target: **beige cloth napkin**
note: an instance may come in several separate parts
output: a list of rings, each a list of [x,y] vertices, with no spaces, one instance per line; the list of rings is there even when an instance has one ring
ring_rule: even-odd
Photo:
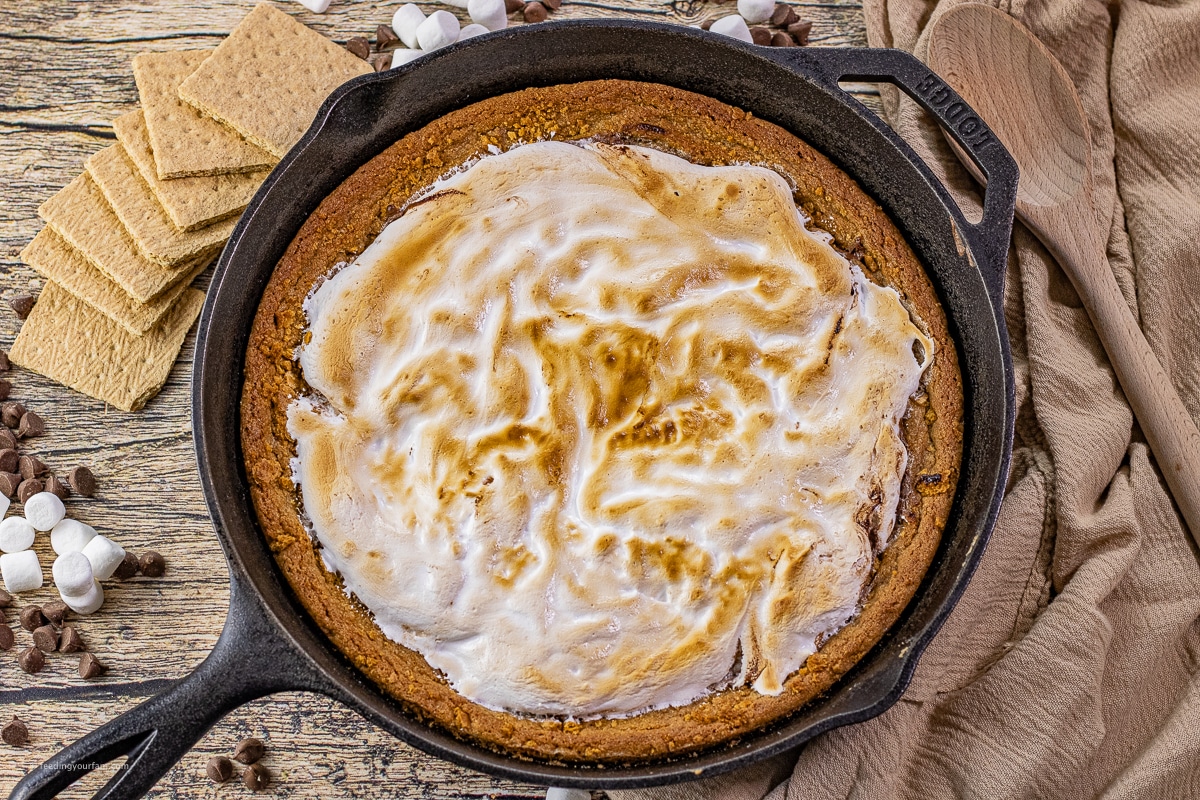
[[[1065,275],[1030,234],[1018,225],[1008,274],[1006,314],[1013,343],[1019,414],[1012,472],[1000,519],[974,581],[921,661],[909,690],[893,708],[874,720],[833,731],[792,754],[729,776],[671,788],[610,793],[615,800],[657,798],[737,800],[819,798],[1200,798],[1200,569],[1196,550],[1180,520],[1084,310]],[[1099,213],[1112,217],[1108,251],[1112,267],[1149,340],[1195,418],[1200,419],[1200,2],[1061,0],[1001,0],[1000,7],[1028,25],[1061,60],[1081,92],[1096,147]],[[961,0],[865,0],[869,42],[924,54],[930,20]],[[979,203],[977,192],[928,117],[894,91],[884,94],[889,120],[944,177],[964,207]]]

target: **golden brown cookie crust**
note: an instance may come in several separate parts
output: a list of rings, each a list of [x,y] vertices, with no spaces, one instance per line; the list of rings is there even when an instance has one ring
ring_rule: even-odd
[[[242,402],[242,442],[253,502],[264,533],[280,567],[304,607],[329,638],[366,675],[414,715],[459,737],[508,755],[551,762],[629,763],[657,760],[723,744],[792,713],[829,688],[881,639],[912,598],[937,549],[957,482],[962,440],[962,387],[956,352],[932,284],[900,233],[875,202],[828,159],[783,129],[711,98],[657,84],[610,80],[525,90],[481,101],[449,114],[404,137],[354,173],[320,204],[298,233],[272,275],[256,315],[247,352]],[[346,595],[339,578],[328,572],[301,520],[299,494],[290,477],[295,444],[286,431],[287,407],[306,388],[294,355],[306,325],[301,303],[317,282],[337,264],[355,259],[411,196],[451,170],[487,153],[552,136],[557,140],[604,139],[658,148],[700,164],[752,163],[773,169],[791,182],[798,205],[877,283],[894,287],[937,349],[922,390],[912,401],[902,427],[910,455],[893,542],[880,557],[860,615],[832,637],[786,682],[783,694],[770,698],[745,687],[718,692],[684,707],[653,711],[629,718],[586,721],[526,718],[481,707],[456,693],[418,654],[386,638],[363,608]]]

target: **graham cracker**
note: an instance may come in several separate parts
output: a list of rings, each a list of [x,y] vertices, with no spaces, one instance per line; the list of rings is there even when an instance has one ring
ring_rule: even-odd
[[[186,231],[195,230],[239,213],[246,208],[257,189],[269,174],[269,170],[232,174],[176,178],[165,180],[159,178],[145,122],[144,112],[139,109],[118,117],[113,124],[119,142],[175,226]]]
[[[85,172],[78,177],[39,207],[38,214],[58,234],[80,252],[101,271],[139,302],[148,302],[178,282],[195,267],[195,262],[186,262],[175,267],[166,267],[144,258],[89,173]]]
[[[139,303],[86,259],[82,254],[48,227],[42,230],[20,254],[22,260],[40,274],[115,321],[132,334],[142,335],[163,317],[177,298],[197,275],[207,266],[207,262],[201,263],[176,284],[148,303]]]
[[[183,100],[208,115],[232,127],[250,141],[280,157],[300,140],[328,95],[348,79],[374,71],[368,63],[269,4],[263,2],[255,7],[201,65],[179,85],[178,94]]]
[[[151,261],[170,267],[218,249],[227,241],[237,222],[231,218],[191,232],[179,230],[170,219],[119,143],[94,153],[86,162],[86,168],[142,254]]]
[[[213,52],[213,49],[139,54],[132,62],[141,105],[144,111],[158,177],[163,179],[255,171],[272,166],[278,159],[245,139],[234,130],[202,114],[195,108],[181,101],[178,94],[179,85]]]
[[[51,280],[45,286],[9,352],[12,361],[83,393],[126,411],[139,410],[165,383],[190,328],[202,308],[205,294],[195,289],[186,289],[158,324],[141,336],[136,336]]]

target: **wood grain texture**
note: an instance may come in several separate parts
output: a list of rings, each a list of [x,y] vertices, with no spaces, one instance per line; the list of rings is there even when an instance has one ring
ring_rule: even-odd
[[[138,414],[121,413],[24,370],[13,370],[14,396],[46,418],[48,432],[25,448],[62,473],[78,462],[91,466],[101,485],[96,498],[67,500],[69,512],[135,552],[154,548],[165,555],[169,569],[161,579],[138,578],[110,586],[103,610],[76,623],[89,647],[110,668],[102,679],[86,683],[77,676],[75,656],[52,655],[42,673],[27,676],[16,664],[16,650],[0,654],[0,719],[16,713],[28,723],[33,741],[20,750],[0,743],[0,795],[5,795],[27,771],[63,747],[192,670],[216,643],[228,606],[227,570],[212,530],[195,469],[188,388],[193,356],[194,331],[162,392]],[[6,4],[0,19],[0,210],[0,297],[40,289],[41,281],[17,256],[41,227],[35,208],[81,172],[85,158],[113,142],[111,120],[137,106],[130,61],[138,52],[215,46],[254,5],[254,0],[88,0],[27,0]],[[230,714],[160,783],[151,796],[178,799],[249,796],[240,785],[216,788],[201,775],[209,756],[229,752],[240,737],[253,734],[269,740],[267,763],[276,777],[268,796],[291,798],[535,798],[545,791],[463,770],[408,748],[340,704],[312,694],[288,693],[256,701]],[[556,19],[620,16],[693,24],[735,11],[732,3],[704,0],[566,0]],[[292,2],[280,6],[338,42],[359,34],[372,38],[376,25],[388,22],[397,3],[335,0],[327,15],[313,15]],[[814,21],[813,45],[866,45],[859,1],[793,4],[799,14]],[[116,768],[114,764],[76,784],[62,797],[90,797]],[[0,308],[0,348],[10,348],[20,323],[5,304]],[[53,557],[45,535],[36,543],[47,573]],[[47,588],[20,598],[37,604],[54,599],[53,589]],[[18,646],[29,646],[30,634],[18,629]],[[15,628],[15,613],[10,609],[2,614]],[[862,99],[874,105],[871,89],[865,88]],[[444,6],[421,0],[427,11]]]

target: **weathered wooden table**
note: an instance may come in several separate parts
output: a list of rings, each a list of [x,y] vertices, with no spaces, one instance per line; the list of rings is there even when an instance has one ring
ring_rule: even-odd
[[[168,561],[166,577],[113,584],[102,611],[76,623],[90,649],[109,667],[105,677],[87,683],[78,677],[76,656],[53,655],[41,673],[30,676],[18,668],[15,650],[0,654],[0,723],[17,714],[27,723],[33,740],[27,748],[0,745],[0,795],[5,796],[26,772],[70,742],[154,694],[194,668],[215,644],[228,608],[227,567],[212,530],[196,472],[191,431],[189,387],[194,331],[163,392],[138,414],[122,413],[24,370],[13,370],[14,396],[44,417],[49,431],[26,448],[59,471],[81,462],[91,466],[102,487],[94,499],[70,498],[67,511],[132,550],[158,549]],[[38,276],[18,259],[21,248],[41,229],[36,207],[79,173],[85,158],[113,141],[111,119],[137,105],[130,61],[138,52],[213,46],[253,7],[253,0],[7,0],[0,10],[0,291],[5,298],[39,288]],[[405,746],[340,705],[321,696],[293,692],[250,703],[220,722],[156,788],[153,797],[191,798],[249,794],[237,781],[218,789],[204,778],[204,765],[213,754],[228,754],[239,739],[252,734],[268,741],[267,764],[275,776],[269,793],[281,797],[346,798],[542,797],[544,790],[462,770]],[[708,0],[566,0],[556,19],[617,16],[692,24],[735,11],[733,3]],[[338,42],[356,35],[372,36],[377,24],[387,23],[400,1],[335,0],[327,15],[313,15],[294,2],[281,7]],[[857,0],[792,3],[801,16],[814,21],[812,45],[865,45],[861,8]],[[115,763],[80,781],[63,797],[89,797],[116,770]],[[20,323],[5,303],[0,309],[0,347],[10,347]],[[21,597],[21,604],[48,602],[56,597],[51,587]],[[53,557],[45,534],[36,543],[47,572]],[[18,648],[30,646],[30,634],[18,629]],[[11,609],[4,616],[17,628]]]

